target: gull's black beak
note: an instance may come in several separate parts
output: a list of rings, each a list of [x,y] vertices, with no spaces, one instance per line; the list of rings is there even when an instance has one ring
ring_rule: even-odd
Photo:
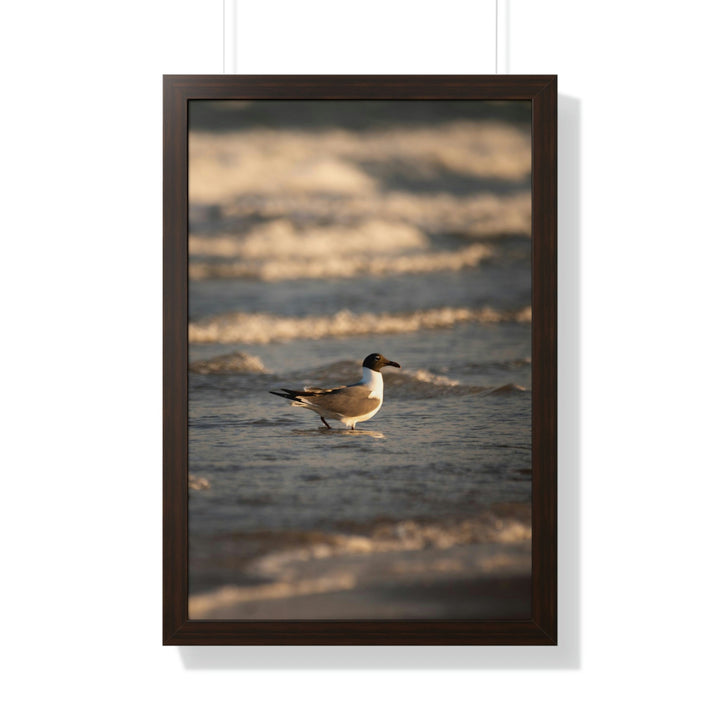
[[[393,361],[387,360],[386,360],[384,364],[387,366],[391,366],[399,368],[401,367],[399,363]]]

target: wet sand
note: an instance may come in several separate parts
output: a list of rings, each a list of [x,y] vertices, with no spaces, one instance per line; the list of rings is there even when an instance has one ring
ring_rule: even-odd
[[[203,616],[208,620],[384,620],[470,620],[525,619],[531,615],[531,578],[526,575],[510,575],[502,577],[486,577],[405,583],[391,583],[349,590],[296,596],[260,601],[249,601],[219,608]]]

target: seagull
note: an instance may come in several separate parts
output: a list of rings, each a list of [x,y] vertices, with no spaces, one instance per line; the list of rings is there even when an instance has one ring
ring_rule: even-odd
[[[308,387],[300,391],[281,388],[281,392],[269,391],[271,393],[292,401],[291,406],[307,408],[319,414],[324,425],[331,429],[325,418],[336,419],[354,431],[356,423],[367,421],[379,411],[383,401],[383,378],[380,370],[386,366],[401,367],[398,363],[387,359],[379,353],[372,353],[363,360],[363,377],[361,381],[352,385],[326,389]]]

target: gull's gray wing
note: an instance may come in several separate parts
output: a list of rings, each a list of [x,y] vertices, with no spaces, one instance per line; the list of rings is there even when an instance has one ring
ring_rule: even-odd
[[[301,397],[314,397],[326,393],[331,392],[335,389],[325,389],[308,387],[303,390],[293,390],[285,388],[282,388],[280,392],[274,391],[268,391],[271,393],[291,400],[295,400]]]
[[[296,397],[296,401],[309,406],[330,413],[346,417],[358,417],[368,414],[377,408],[382,401],[378,398],[369,396],[369,390],[367,386],[361,384],[315,392],[306,391]]]

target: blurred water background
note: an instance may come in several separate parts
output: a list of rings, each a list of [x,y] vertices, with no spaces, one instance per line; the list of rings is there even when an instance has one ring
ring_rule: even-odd
[[[530,239],[530,104],[525,102],[403,101],[191,101],[189,146],[190,402],[189,437],[190,616],[195,619],[481,619],[530,617],[531,384]],[[344,385],[360,379],[362,358],[375,351],[403,365],[385,370],[385,403],[377,415],[354,431],[324,428],[318,416],[267,393],[271,388]]]

